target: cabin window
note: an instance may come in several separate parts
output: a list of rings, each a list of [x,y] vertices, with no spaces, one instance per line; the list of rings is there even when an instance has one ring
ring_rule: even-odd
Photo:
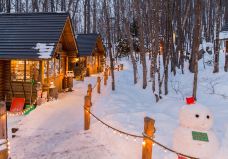
[[[11,63],[11,80],[14,81],[31,81],[33,78],[36,82],[38,80],[39,72],[39,62],[37,61],[30,61],[16,60],[12,60]]]

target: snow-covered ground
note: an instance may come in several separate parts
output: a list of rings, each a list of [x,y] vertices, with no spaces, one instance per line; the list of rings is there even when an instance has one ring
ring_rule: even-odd
[[[92,117],[91,129],[88,131],[83,131],[83,100],[86,93],[88,83],[95,84],[95,77],[91,77],[82,82],[75,82],[73,93],[62,94],[58,100],[42,105],[25,117],[21,118],[19,122],[15,122],[15,118],[10,117],[10,127],[16,127],[20,129],[16,134],[16,138],[10,139],[11,143],[11,155],[13,159],[91,159],[95,158],[102,159],[140,159],[142,150],[141,140],[117,134],[103,125]],[[193,75],[186,70],[183,76],[179,71],[175,77],[170,74],[170,80],[169,95],[164,97],[157,104],[151,90],[151,83],[149,82],[146,90],[141,89],[141,75],[137,85],[133,85],[133,78],[132,67],[130,63],[126,61],[120,61],[125,64],[124,71],[116,72],[116,91],[111,91],[110,77],[107,87],[102,86],[100,96],[94,90],[92,102],[93,101],[92,111],[104,121],[113,126],[121,130],[138,135],[142,135],[144,117],[148,116],[154,119],[156,128],[155,139],[168,147],[172,147],[172,138],[174,130],[178,125],[178,114],[179,110],[185,103],[184,99],[192,94]],[[228,108],[228,76],[221,67],[220,73],[216,74],[211,73],[213,68],[207,66],[205,70],[202,65],[200,66],[198,94],[198,102],[206,106],[213,112],[215,119],[213,129],[218,137],[220,142],[220,151],[217,159],[227,159],[228,154]],[[153,155],[155,159],[170,159],[170,153],[155,145],[153,151]]]

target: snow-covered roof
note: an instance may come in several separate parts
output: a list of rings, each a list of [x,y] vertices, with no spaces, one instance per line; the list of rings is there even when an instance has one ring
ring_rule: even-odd
[[[39,52],[36,52],[40,55],[39,58],[46,59],[51,58],[52,54],[53,50],[54,52],[54,48],[55,44],[53,43],[47,43],[49,44],[43,43],[38,43],[37,42],[36,47],[33,48]]]
[[[45,59],[50,58],[54,55],[55,48],[61,36],[68,17],[69,17],[69,13],[25,13],[13,13],[9,14],[0,14],[0,59],[36,59],[41,58]]]
[[[219,33],[219,39],[221,40],[228,39],[228,31],[223,31]]]
[[[101,40],[101,35],[96,33],[93,33],[89,34],[78,34],[77,37],[77,41],[79,53],[79,56],[91,56],[93,52],[93,50],[98,46],[96,46],[98,38],[100,38]],[[100,41],[102,44],[102,40]],[[102,45],[103,47],[103,44]]]

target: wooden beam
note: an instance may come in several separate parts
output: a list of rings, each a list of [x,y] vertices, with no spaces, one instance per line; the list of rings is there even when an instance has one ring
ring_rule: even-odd
[[[39,61],[39,80],[43,86],[44,83],[44,61]]]
[[[47,60],[47,67],[46,65],[47,69],[47,84],[49,87],[49,60]]]
[[[24,81],[26,81],[26,59],[24,62]]]
[[[69,59],[67,55],[66,58],[66,74],[69,69],[69,63],[68,65]]]

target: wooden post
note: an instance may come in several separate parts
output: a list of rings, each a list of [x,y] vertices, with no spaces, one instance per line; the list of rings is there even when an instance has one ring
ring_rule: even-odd
[[[92,95],[92,86],[93,85],[89,84],[88,85],[87,95],[91,97]]]
[[[46,64],[47,70],[47,84],[49,88],[50,84],[49,81],[50,83],[49,74],[50,71],[49,66],[49,60],[47,60],[47,66]]]
[[[0,139],[7,139],[7,129],[6,131],[7,127],[7,123],[6,118],[7,120],[7,114],[5,102],[1,101],[3,102],[0,102]]]
[[[118,71],[120,71],[120,65],[118,65]]]
[[[91,104],[92,106],[92,85],[90,84],[88,84],[87,96],[89,96]]]
[[[44,61],[39,61],[39,79],[42,85],[44,84]]]
[[[24,81],[26,81],[26,59],[24,62]]]
[[[145,137],[144,136],[142,147],[142,159],[152,159],[152,150],[153,142],[147,138]],[[148,117],[145,117],[144,120],[144,132],[148,137],[152,137],[154,136],[155,130],[154,123],[155,125],[155,120],[152,119]]]
[[[0,102],[0,139],[5,139],[6,141],[8,137],[7,134],[7,114],[5,102]],[[5,146],[6,144],[6,149],[0,151],[0,158],[3,159],[7,159],[8,157],[8,147],[6,143]]]
[[[111,76],[111,68],[110,66],[108,70],[110,71],[108,71],[108,75]]]
[[[108,75],[109,69],[107,68],[105,70],[107,79],[108,81]]]
[[[89,110],[90,112],[91,104],[90,97],[89,96],[85,96],[84,101],[85,99],[84,103],[85,101],[84,106],[84,130],[89,130],[90,126],[90,115]]]
[[[104,74],[104,85],[107,85],[108,76],[108,72],[106,67]]]
[[[123,70],[123,64],[120,64],[120,70]]]
[[[101,94],[99,93],[101,93],[100,89],[101,90],[100,86],[101,86],[100,82],[101,84],[101,78],[99,77],[97,77],[97,93]]]

